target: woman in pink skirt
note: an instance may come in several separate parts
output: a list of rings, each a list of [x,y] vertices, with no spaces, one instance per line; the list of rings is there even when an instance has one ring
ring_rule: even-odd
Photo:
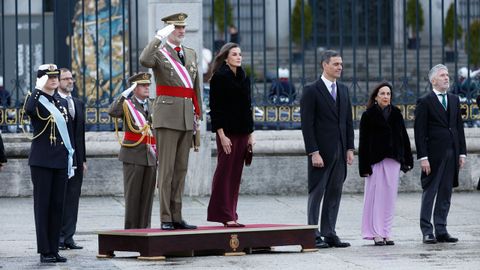
[[[392,95],[392,85],[387,82],[383,82],[376,86],[370,96],[366,110],[362,115],[360,124],[359,161],[359,172],[361,177],[366,177],[365,186],[364,207],[362,221],[362,235],[364,239],[374,240],[375,245],[395,245],[391,237],[391,233],[398,187],[400,170],[406,172],[413,167],[413,159],[409,139],[401,112],[398,108],[391,105]]]

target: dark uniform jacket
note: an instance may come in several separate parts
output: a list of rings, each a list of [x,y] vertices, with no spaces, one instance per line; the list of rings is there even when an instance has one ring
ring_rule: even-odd
[[[53,134],[51,131],[51,123],[48,123],[47,120],[42,120],[50,116],[50,112],[39,102],[39,97],[43,95],[58,108],[66,120],[70,139],[72,140],[72,126],[68,116],[68,110],[61,103],[58,98],[49,95],[40,90],[35,89],[31,96],[27,100],[25,107],[26,114],[30,117],[33,130],[33,136],[35,136],[44,130],[43,133],[32,141],[29,158],[29,165],[43,167],[47,168],[64,169],[68,167],[68,152],[56,125]],[[50,138],[51,134],[55,136],[55,140],[51,142]],[[75,142],[71,141],[72,146],[73,148]]]
[[[405,172],[413,167],[413,158],[409,139],[400,110],[394,106],[390,106],[390,112],[386,120],[383,114],[382,110],[378,105],[374,105],[363,113],[361,118],[360,127],[359,152],[358,151],[359,161],[359,170],[360,176],[368,175],[372,174],[371,166],[381,161],[386,158],[391,158],[397,161],[401,164],[401,170]]]
[[[135,164],[145,166],[156,166],[156,159],[155,155],[151,152],[148,145],[143,143],[141,143],[136,146],[132,147],[126,146],[121,146],[119,156],[119,160],[126,163]],[[122,118],[124,117],[124,113],[123,104],[125,102],[125,97],[121,96],[111,104],[109,110],[109,114],[111,117]],[[131,97],[133,98],[129,98],[132,102],[137,110],[142,114],[149,123],[151,123],[151,114],[147,115],[142,105],[138,101],[135,97]],[[136,143],[136,141],[123,140],[123,144],[131,144]],[[125,131],[130,131],[128,124],[124,122],[123,125]],[[132,122],[133,127],[138,130],[140,128]],[[151,108],[151,103],[150,101],[148,107]],[[133,117],[131,117],[132,121],[133,121]]]

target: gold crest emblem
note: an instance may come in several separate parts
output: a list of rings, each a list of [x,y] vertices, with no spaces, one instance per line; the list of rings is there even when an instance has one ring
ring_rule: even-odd
[[[236,250],[239,246],[239,242],[238,235],[236,234],[232,234],[229,242],[230,247],[233,251],[237,251]]]
[[[145,80],[149,80],[149,75],[150,74],[146,73],[144,74],[143,75],[143,79]]]
[[[178,16],[178,20],[183,21],[185,18],[186,17],[182,14],[181,14]]]
[[[55,71],[56,70],[56,66],[52,64],[50,64],[48,68],[49,71]]]

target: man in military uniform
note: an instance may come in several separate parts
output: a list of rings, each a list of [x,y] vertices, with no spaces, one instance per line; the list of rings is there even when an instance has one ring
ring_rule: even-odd
[[[157,143],[159,165],[158,170],[158,182],[160,197],[160,208],[161,228],[165,230],[184,229],[196,229],[196,226],[187,224],[182,218],[182,197],[184,190],[185,179],[188,167],[188,161],[194,127],[197,121],[202,118],[201,94],[197,64],[197,56],[194,50],[181,44],[184,39],[187,14],[183,13],[178,13],[162,18],[166,26],[157,32],[154,39],[150,42],[140,55],[140,62],[144,67],[152,68],[156,82],[156,96],[153,114],[153,126]]]
[[[55,64],[46,64],[40,66],[37,72],[37,80],[35,89],[26,101],[25,108],[26,113],[30,116],[33,129],[33,137],[29,157],[29,162],[33,187],[34,210],[37,241],[37,251],[40,255],[41,263],[64,262],[68,260],[58,254],[59,239],[62,222],[62,213],[67,179],[73,177],[74,173],[73,164],[72,129],[67,110],[54,95],[55,91],[59,84],[59,79],[60,72]]]
[[[116,118],[124,118],[123,124],[125,133],[119,155],[119,160],[123,162],[124,193],[125,199],[125,221],[124,225],[125,229],[142,228],[149,228],[151,223],[151,215],[155,186],[156,163],[155,142],[150,124],[151,120],[150,110],[151,106],[148,99],[149,95],[150,73],[139,73],[129,78],[128,81],[131,85],[128,89],[123,92],[111,105],[109,109],[109,115]]]

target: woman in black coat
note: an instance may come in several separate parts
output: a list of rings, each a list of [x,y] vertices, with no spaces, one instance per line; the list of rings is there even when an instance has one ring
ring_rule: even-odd
[[[359,161],[359,172],[361,177],[366,177],[364,207],[362,222],[362,235],[364,239],[374,240],[375,245],[392,245],[395,243],[390,239],[399,179],[400,170],[406,172],[413,167],[413,159],[408,135],[404,123],[403,117],[399,109],[391,104],[392,90],[391,83],[383,82],[374,88],[367,105],[367,109],[362,115],[360,124]]]
[[[250,81],[241,66],[242,57],[240,47],[234,43],[227,43],[222,47],[213,64],[213,75],[210,82],[210,111],[212,131],[216,133],[216,138],[218,157],[212,184],[212,192],[208,208],[207,221],[220,222],[227,227],[243,227],[244,225],[237,222],[238,216],[236,212],[241,178],[245,157],[248,146],[252,147],[254,143],[253,132],[253,119],[251,101]]]

